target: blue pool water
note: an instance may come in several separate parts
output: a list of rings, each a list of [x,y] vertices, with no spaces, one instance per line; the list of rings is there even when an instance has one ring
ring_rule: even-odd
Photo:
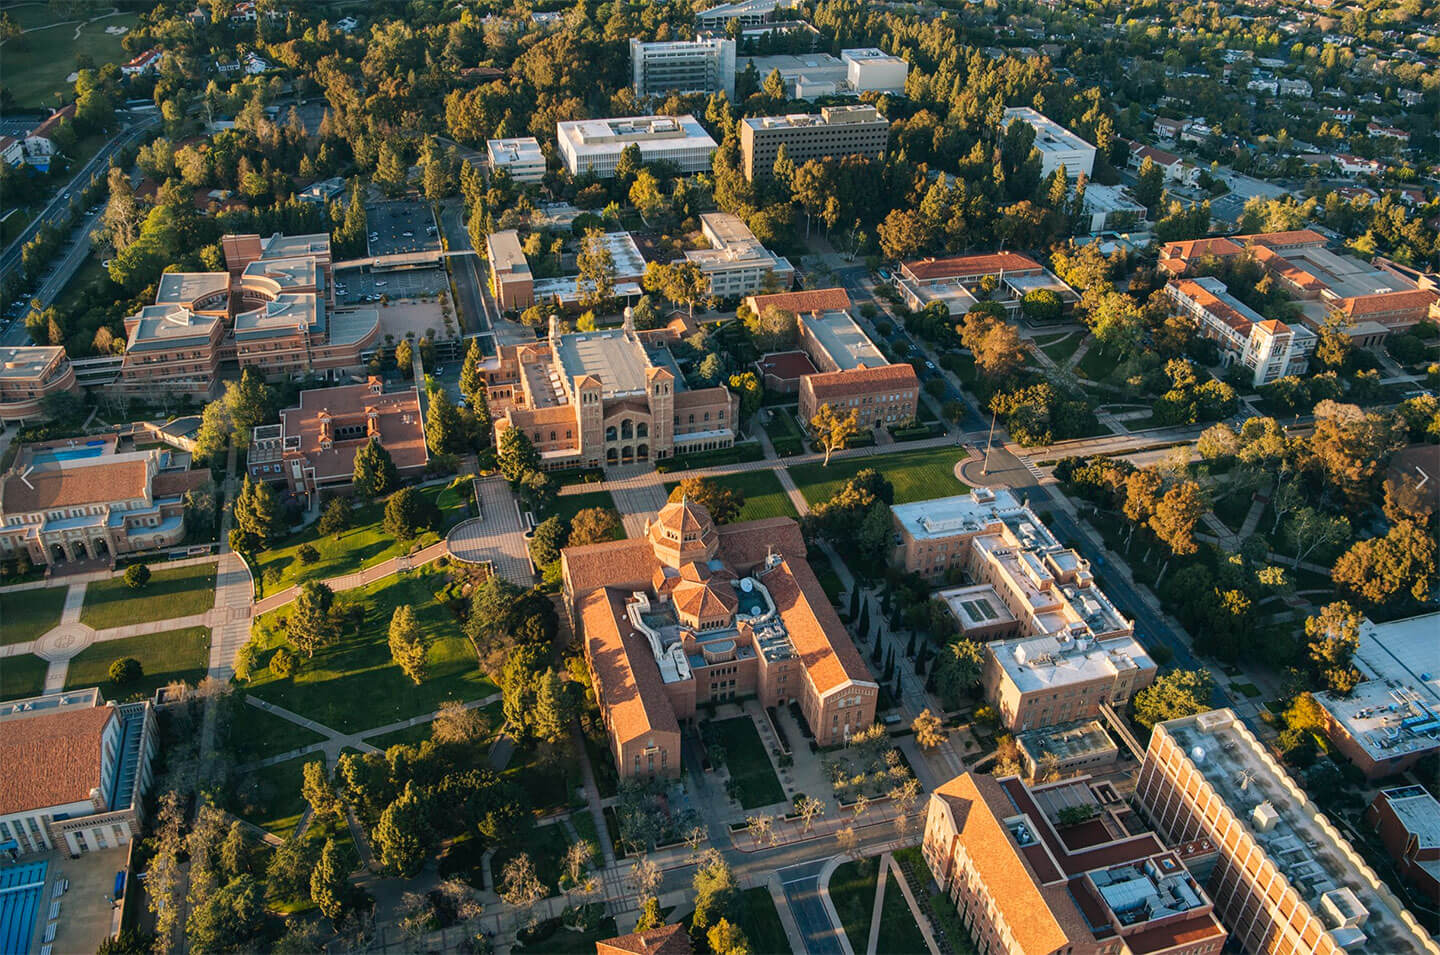
[[[80,447],[52,450],[39,453],[35,456],[37,460],[60,461],[66,461],[86,458],[97,457],[103,453],[103,443],[95,443],[84,447]]]
[[[0,952],[17,955],[27,955],[46,882],[47,861],[40,861],[0,869]]]

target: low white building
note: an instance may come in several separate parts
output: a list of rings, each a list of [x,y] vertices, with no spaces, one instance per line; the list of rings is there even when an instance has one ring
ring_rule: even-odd
[[[1042,159],[1041,176],[1050,176],[1060,165],[1065,167],[1067,177],[1073,179],[1084,173],[1087,177],[1093,174],[1096,148],[1082,138],[1032,108],[1026,107],[1013,107],[1005,110],[1003,124],[1007,127],[1016,120],[1028,123],[1035,131],[1034,147],[1040,151]]]
[[[351,33],[358,27],[358,21],[353,16],[346,16],[335,22],[335,28],[341,32],[347,34]]]
[[[1209,275],[1195,278],[1172,280],[1165,289],[1177,312],[1195,319],[1200,335],[1218,342],[1226,365],[1238,361],[1251,371],[1253,384],[1258,386],[1270,383],[1283,376],[1303,374],[1318,342],[1316,334],[1304,325],[1292,325],[1276,320],[1267,320],[1230,294],[1222,281]]]
[[[711,295],[726,297],[749,295],[762,290],[769,284],[778,289],[788,289],[794,278],[794,270],[788,260],[767,250],[740,218],[728,213],[712,212],[701,215],[702,232],[713,248],[685,251],[685,259],[699,266],[706,277]]]
[[[841,60],[846,64],[846,81],[851,92],[903,92],[908,75],[909,65],[903,58],[889,54],[877,48],[842,49]]]
[[[122,704],[106,703],[97,688],[49,694],[0,704],[0,795],[0,851],[8,849],[22,855],[58,850],[74,855],[125,845],[140,834],[145,794],[152,780],[151,763],[158,750],[155,710],[148,701]]]
[[[638,145],[643,162],[667,161],[675,163],[682,173],[709,171],[711,156],[718,146],[693,115],[686,114],[679,116],[645,116],[561,122],[557,124],[557,138],[560,152],[568,170],[575,176],[588,171],[601,178],[612,178],[622,152],[631,144]]]
[[[515,137],[502,139],[491,139],[487,141],[487,156],[493,171],[505,171],[513,181],[520,183],[541,182],[546,170],[546,160],[536,137]]]
[[[1127,232],[1135,228],[1146,220],[1147,210],[1132,197],[1126,187],[1089,183],[1086,188],[1083,200],[1084,221],[1076,226],[1086,228],[1091,235],[1107,231]]]

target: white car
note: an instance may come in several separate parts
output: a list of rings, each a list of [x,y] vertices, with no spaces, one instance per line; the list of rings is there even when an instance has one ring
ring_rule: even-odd
[[[376,281],[373,283],[375,288],[382,288],[387,286],[387,282],[382,280],[383,281]]]
[[[411,231],[406,231],[402,233],[402,236],[406,238],[410,238],[414,237],[414,233]]]

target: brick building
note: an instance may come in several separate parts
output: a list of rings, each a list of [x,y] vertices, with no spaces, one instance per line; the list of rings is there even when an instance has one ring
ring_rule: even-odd
[[[620,776],[679,776],[681,724],[695,720],[697,705],[754,696],[766,707],[797,703],[821,747],[842,744],[851,732],[873,724],[878,689],[805,558],[806,549],[797,523],[786,517],[716,526],[703,506],[685,501],[668,503],[647,526],[644,537],[562,550],[565,603],[576,633],[580,635]]]
[[[901,264],[892,277],[892,281],[908,308],[918,311],[935,302],[944,303],[952,316],[963,316],[982,299],[998,303],[1011,317],[1020,313],[1025,295],[1033,291],[1047,290],[1059,296],[1063,310],[1070,311],[1080,298],[1066,283],[1028,256],[1011,252],[998,253],[922,259]],[[987,292],[983,290],[993,283],[993,288]]]
[[[967,773],[938,786],[929,801],[921,851],[940,888],[950,898],[978,952],[1024,955],[1196,955],[1221,952],[1228,937],[1212,902],[1186,864],[1214,850],[1202,843],[1169,848],[1153,833],[1144,830],[1112,787],[1083,778],[1031,788],[1018,779]]]
[[[77,390],[76,377],[64,348],[60,346],[23,346],[19,347],[0,347],[0,421],[20,421],[41,417],[42,402],[49,395]]]
[[[1423,786],[1407,785],[1383,790],[1378,793],[1366,812],[1366,821],[1376,830],[1402,876],[1412,882],[1432,906],[1440,906],[1440,803]]]

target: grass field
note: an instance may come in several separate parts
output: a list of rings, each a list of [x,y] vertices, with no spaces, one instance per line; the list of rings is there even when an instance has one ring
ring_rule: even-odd
[[[59,624],[68,587],[55,587],[6,593],[0,593],[0,646],[32,641]]]
[[[954,477],[954,467],[959,455],[954,448],[943,447],[908,452],[844,459],[833,459],[827,467],[818,462],[789,468],[791,477],[812,506],[825,502],[837,494],[845,482],[862,470],[872,467],[891,482],[894,488],[894,503],[899,504],[964,493],[968,488]]]
[[[601,508],[611,511],[619,521],[619,513],[610,491],[593,491],[580,494],[557,496],[550,512],[546,516],[558,516],[562,522],[568,525],[579,511],[589,508]],[[624,537],[623,526],[616,540]]]
[[[209,664],[211,633],[208,627],[194,627],[132,637],[92,644],[69,661],[65,690],[99,686],[105,700],[123,700],[153,697],[155,690],[175,681],[183,681],[193,686],[205,678]],[[123,657],[133,657],[142,664],[143,677],[124,686],[111,683],[108,672],[112,662]]]
[[[1035,338],[1035,343],[1055,363],[1063,366],[1079,347],[1085,336],[1084,332],[1072,332]]]
[[[1077,374],[1092,381],[1104,381],[1113,373],[1121,358],[1115,349],[1107,349],[1097,344],[1093,344],[1081,358],[1075,367]]]
[[[798,517],[797,511],[785,492],[777,475],[772,471],[753,471],[726,475],[715,480],[725,486],[739,490],[744,493],[744,503],[735,523],[772,517]],[[665,483],[665,490],[668,496],[679,486],[679,482]]]
[[[446,530],[465,516],[466,497],[446,487],[437,485],[421,489],[421,494],[432,499],[442,511],[442,532],[428,532],[408,543],[397,542],[382,528],[384,504],[376,502],[353,511],[351,528],[336,536],[319,534],[314,524],[284,539],[279,545],[265,550],[257,556],[256,579],[266,593],[276,593],[291,585],[310,579],[325,579],[346,574],[438,541]],[[303,564],[298,557],[298,548],[307,544],[313,546],[320,556],[313,564]]]
[[[322,756],[315,754],[282,762],[244,775],[230,794],[227,801],[230,809],[242,818],[285,839],[296,829],[307,807],[301,792],[303,781],[303,766],[308,762],[322,760]]]
[[[562,862],[570,842],[563,825],[537,826],[526,835],[523,845],[505,847],[497,850],[491,860],[491,873],[495,883],[499,885],[506,864],[513,858],[523,852],[528,854],[534,866],[537,877],[546,887],[548,896],[558,894],[558,883],[562,870]]]
[[[214,607],[217,564],[212,562],[174,568],[152,568],[152,576],[145,586],[137,590],[128,586],[121,575],[88,584],[80,621],[98,630],[188,616],[207,612]]]
[[[743,908],[742,926],[752,952],[774,955],[792,952],[789,942],[769,890],[761,885],[741,892]]]
[[[123,63],[131,58],[122,48],[122,35],[106,32],[107,28],[133,28],[138,20],[132,13],[109,16],[92,23],[80,23],[96,13],[108,11],[108,6],[82,6],[83,12],[59,25],[48,3],[38,2],[7,7],[7,11],[23,30],[35,30],[0,46],[4,84],[21,107],[60,106],[60,96],[72,94],[73,84],[66,79],[77,67],[77,56],[86,55],[97,69],[109,62]]]
[[[264,663],[252,676],[249,693],[344,732],[355,732],[438,710],[445,699],[470,700],[490,695],[496,688],[479,670],[472,647],[460,631],[458,620],[440,597],[447,584],[445,573],[431,566],[400,577],[392,577],[336,596],[335,605],[342,611],[351,606],[364,607],[364,618],[358,634],[349,628],[336,644],[317,651],[313,659],[304,660],[298,672],[282,678],[268,668],[271,651],[285,643],[283,622],[289,607],[261,616],[254,628]],[[415,685],[392,661],[388,647],[388,624],[396,606],[411,604],[428,648],[428,675],[420,686]]]
[[[709,723],[715,739],[725,749],[725,765],[739,791],[739,800],[744,810],[783,802],[786,797],[752,719],[745,716]]]
[[[236,764],[244,764],[299,749],[321,741],[326,737],[294,722],[241,702],[235,720],[230,724],[228,753]]]
[[[834,870],[829,885],[830,897],[853,949],[857,951],[868,951],[868,941],[878,877],[878,858],[869,858],[844,863]],[[924,945],[916,951],[925,951]]]
[[[887,879],[880,917],[880,926],[877,941],[877,955],[908,955],[912,953],[928,951],[925,939],[907,902],[892,869]]]
[[[0,662],[0,698],[5,700],[30,697],[40,695],[44,690],[44,682],[48,666],[47,661],[31,654],[4,657]]]

